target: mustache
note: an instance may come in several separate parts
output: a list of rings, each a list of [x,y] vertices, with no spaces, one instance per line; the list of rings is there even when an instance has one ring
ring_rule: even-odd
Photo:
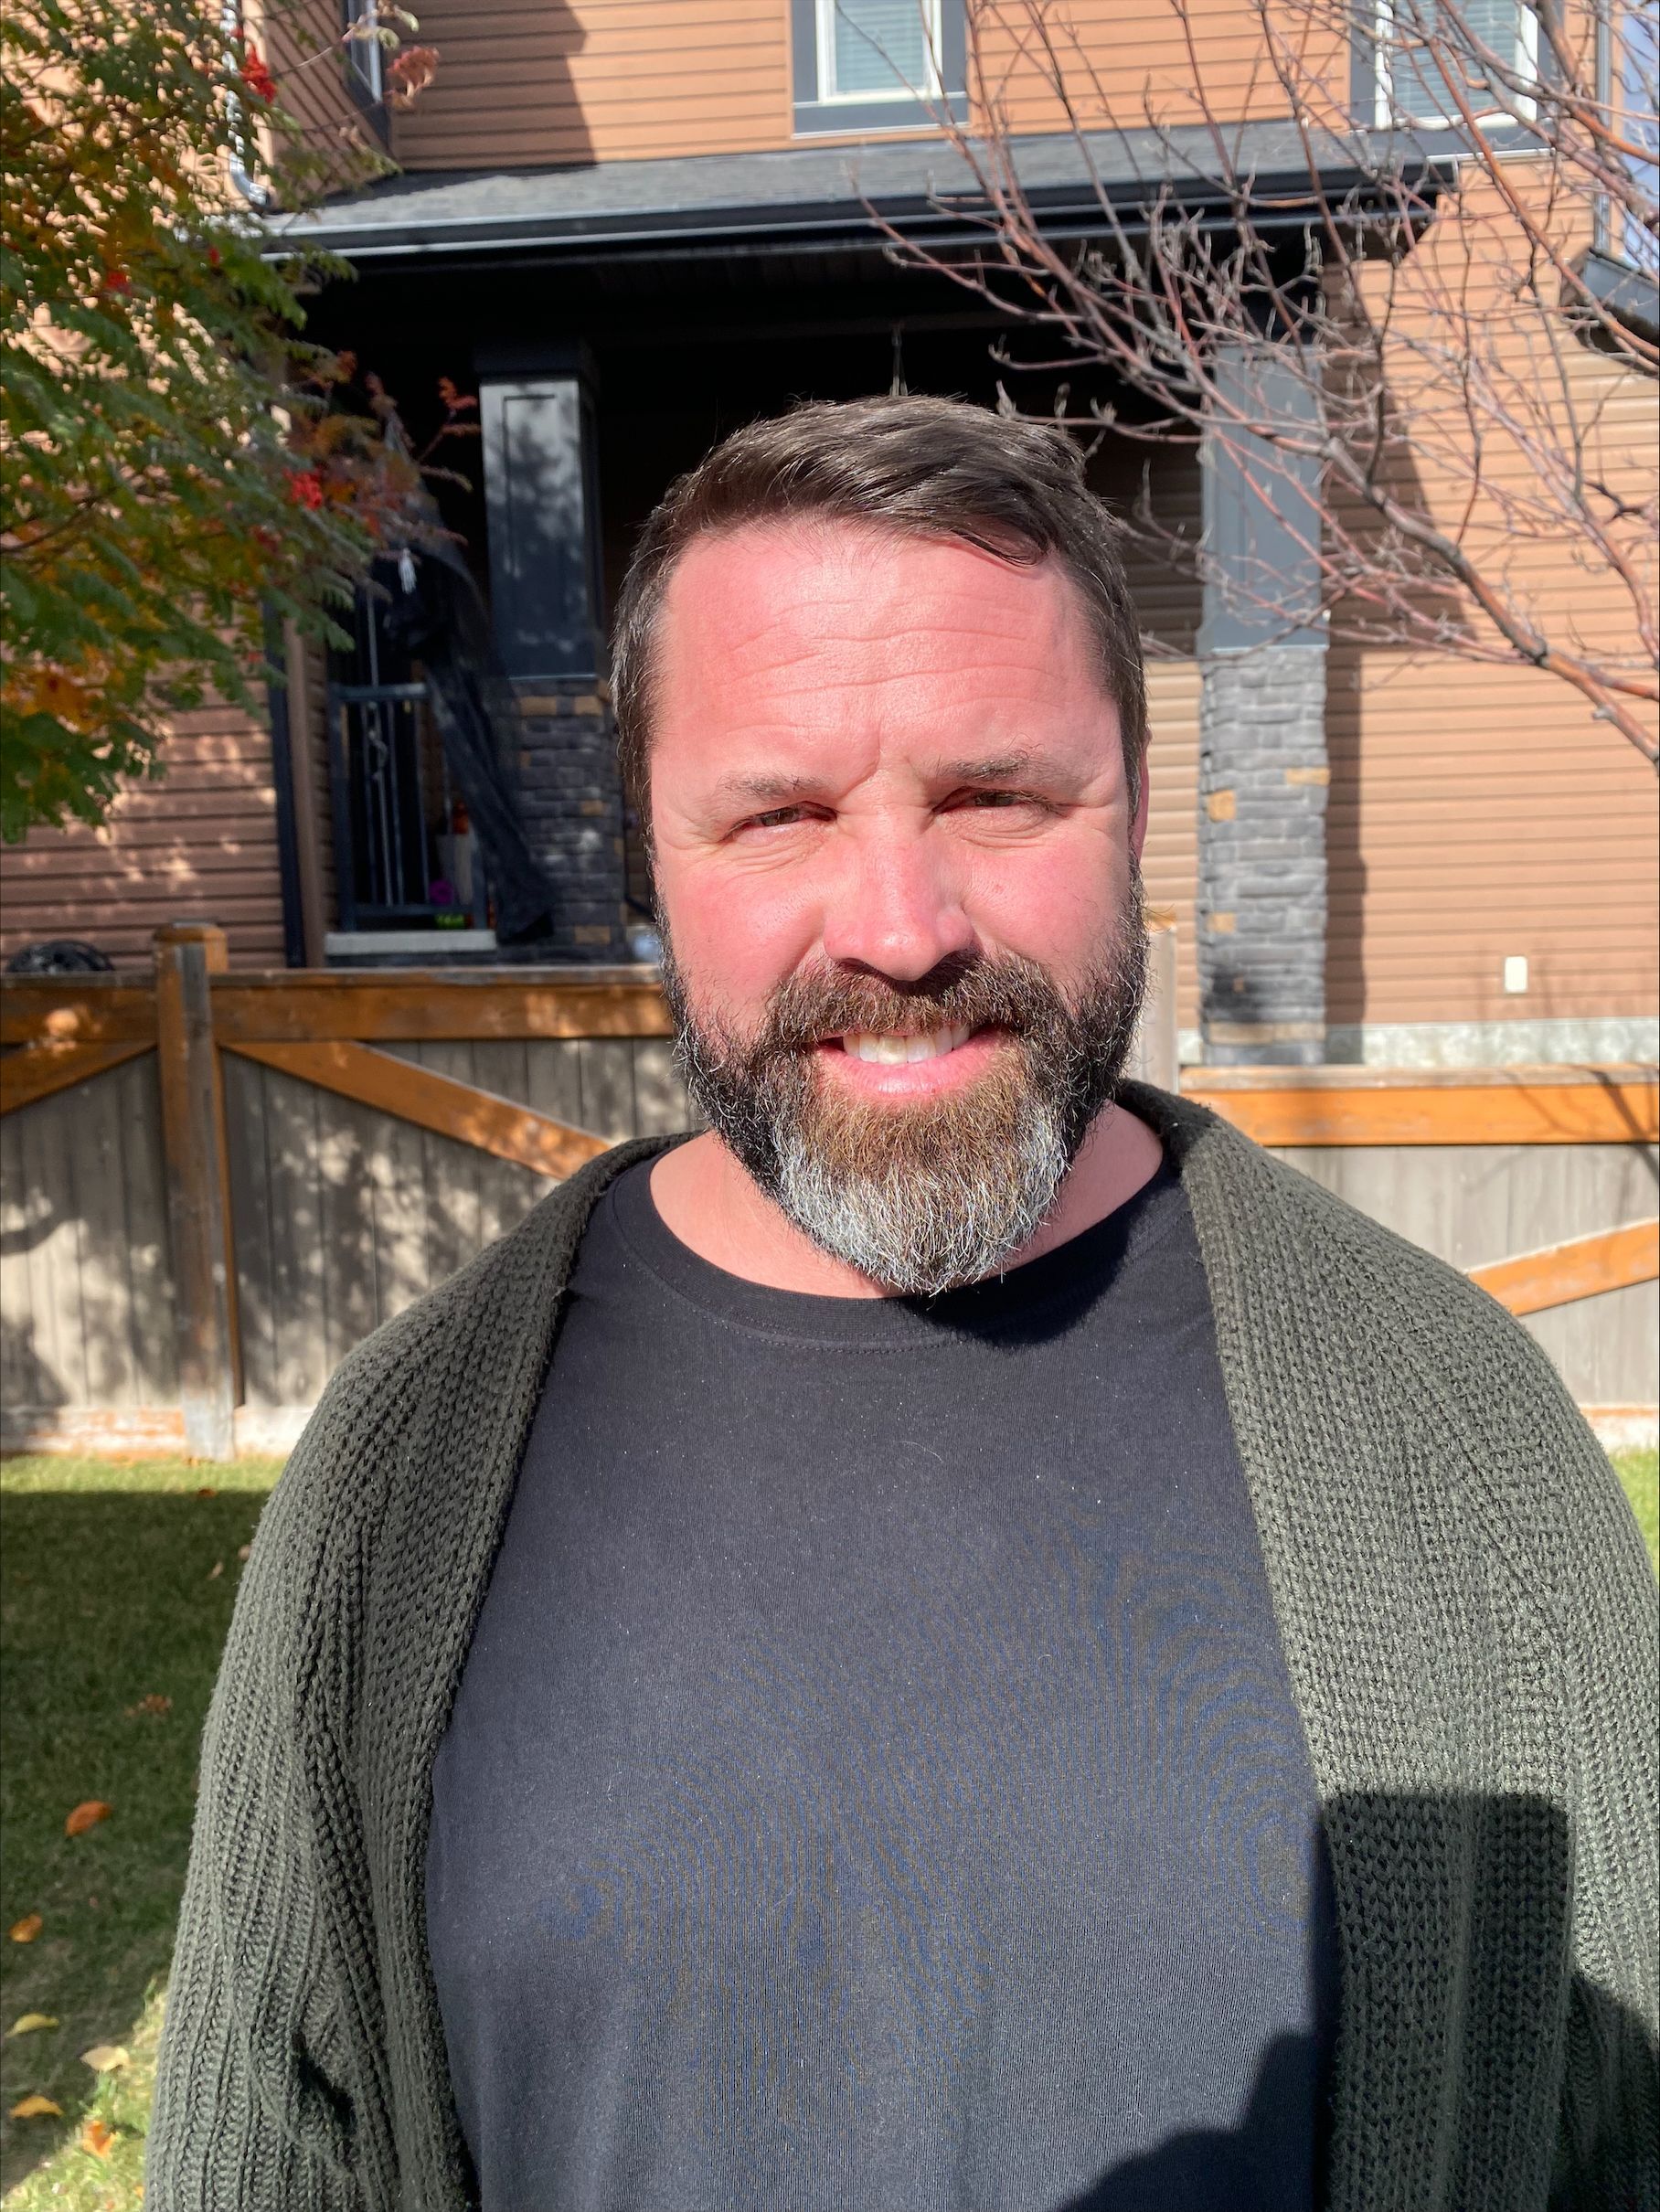
[[[880,1035],[947,1027],[1003,1028],[1020,1035],[1054,1022],[1059,994],[1039,963],[1018,956],[952,955],[917,982],[904,985],[875,973],[837,969],[823,963],[793,973],[774,993],[759,1045],[772,1051],[802,1050],[850,1030]]]

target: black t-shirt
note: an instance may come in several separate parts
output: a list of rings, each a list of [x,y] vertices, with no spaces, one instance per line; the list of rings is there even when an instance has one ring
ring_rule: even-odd
[[[643,1164],[622,1175],[596,1208],[437,1771],[427,1878],[430,1941],[458,2107],[490,2212],[1310,2212],[1333,1954],[1314,1796],[1222,1392],[1208,1298],[1185,1195],[1167,1170],[1105,1222],[1005,1278],[926,1303],[815,1297],[750,1285],[700,1260],[664,1227]]]

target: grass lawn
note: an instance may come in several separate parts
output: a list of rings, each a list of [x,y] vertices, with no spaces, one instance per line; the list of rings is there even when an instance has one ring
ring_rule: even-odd
[[[212,1467],[189,1462],[14,1458],[0,1467],[0,1661],[4,1665],[4,1792],[0,1799],[0,1961],[5,1966],[4,2027],[34,2012],[59,2024],[0,2041],[0,2177],[6,2208],[135,2207],[162,1981],[167,1966],[193,1813],[197,1750],[246,1546],[279,1461]],[[111,1815],[74,1838],[65,1834],[66,1816],[90,1799],[109,1803]],[[101,2044],[126,2049],[128,2064],[97,2075],[80,2055]],[[30,2093],[50,2099],[65,2117],[11,2118],[12,2107]],[[40,1932],[25,1945],[3,1933],[38,1913]]]
[[[245,1546],[279,1464],[273,1461],[217,1468],[188,1462],[16,1458],[0,1467],[0,1648],[5,1676],[4,1796],[0,1798],[0,1931],[38,1913],[40,1932],[26,1945],[0,1939],[5,1978],[4,2026],[34,2012],[58,2023],[0,2042],[0,2183],[8,2212],[136,2212],[160,2004],[192,1819],[197,1749]],[[1619,1453],[1616,1462],[1655,1557],[1657,1533],[1657,1454]],[[88,1799],[108,1803],[111,1815],[75,1838],[65,1835],[66,1815]],[[31,2093],[52,2100],[62,2117],[10,2118],[12,2107]],[[99,2074],[80,2055],[101,2044],[126,2052],[126,2063]]]

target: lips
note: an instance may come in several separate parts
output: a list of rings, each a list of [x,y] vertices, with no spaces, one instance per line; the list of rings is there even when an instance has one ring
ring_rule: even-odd
[[[912,1034],[848,1031],[839,1039],[846,1053],[863,1061],[893,1066],[913,1064],[944,1057],[963,1048],[974,1032],[966,1024]]]

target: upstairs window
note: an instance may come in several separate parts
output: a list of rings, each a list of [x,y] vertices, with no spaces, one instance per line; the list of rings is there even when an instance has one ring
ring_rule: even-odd
[[[965,18],[963,0],[793,0],[795,128],[797,133],[928,127],[942,106],[959,118],[965,113]]]
[[[853,101],[907,101],[937,95],[938,5],[917,0],[817,0],[819,96],[825,103]]]
[[[343,10],[349,78],[355,93],[368,103],[378,104],[384,97],[384,51],[377,37],[360,35],[374,29],[378,22],[378,0],[345,0]]]
[[[1378,0],[1374,121],[1380,126],[1454,122],[1462,119],[1458,93],[1462,90],[1472,115],[1482,121],[1502,120],[1507,112],[1527,112],[1527,101],[1506,86],[1494,84],[1487,54],[1526,81],[1537,67],[1538,18],[1523,0],[1457,0],[1446,6],[1439,0]]]
[[[1660,10],[1648,1],[1616,9],[1617,75],[1618,91],[1615,105],[1624,140],[1643,149],[1649,158],[1627,155],[1640,202],[1653,208],[1660,178]],[[1652,281],[1660,276],[1660,235],[1626,206],[1616,209],[1611,242],[1619,257]]]

